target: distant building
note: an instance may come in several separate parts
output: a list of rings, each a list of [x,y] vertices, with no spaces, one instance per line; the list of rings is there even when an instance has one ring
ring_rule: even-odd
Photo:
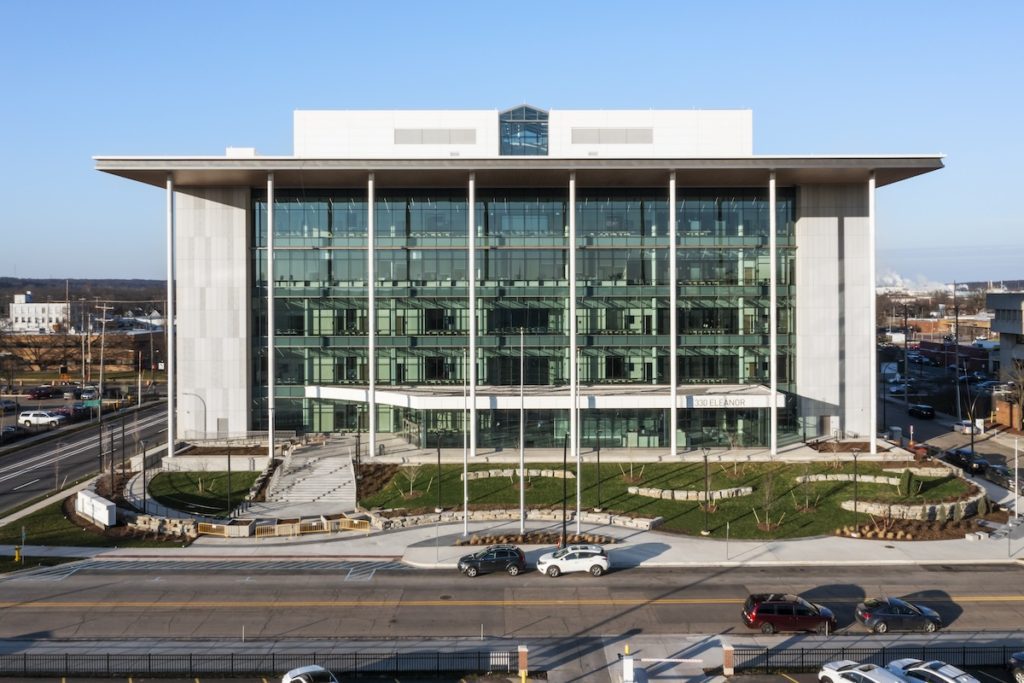
[[[1006,377],[1014,367],[1024,367],[1024,291],[1014,293],[991,293],[986,296],[986,306],[994,311],[994,317],[992,321],[992,330],[999,333],[999,367],[1004,370],[1001,376]]]
[[[10,331],[17,333],[37,333],[48,334],[58,332],[69,322],[69,305],[67,301],[39,303],[34,302],[31,291],[24,294],[14,294],[14,301],[10,305]]]

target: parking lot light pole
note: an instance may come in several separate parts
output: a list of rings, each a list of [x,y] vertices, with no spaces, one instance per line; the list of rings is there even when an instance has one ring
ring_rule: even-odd
[[[146,457],[146,439],[139,440],[142,451],[142,482],[143,486],[142,499],[142,507],[143,514],[147,514],[147,480]]]

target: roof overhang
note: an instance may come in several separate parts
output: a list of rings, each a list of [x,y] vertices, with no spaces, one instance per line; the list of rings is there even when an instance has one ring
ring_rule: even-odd
[[[767,185],[770,172],[775,172],[778,186],[821,184],[850,184],[866,182],[873,171],[879,187],[943,168],[943,155],[914,155],[904,156],[760,156],[736,158],[660,159],[554,159],[545,157],[469,159],[333,159],[282,157],[95,157],[97,170],[162,188],[170,177],[177,187],[265,187],[268,174],[273,173],[276,188],[320,188],[365,187],[368,174],[373,173],[377,187],[413,188],[418,187],[459,187],[465,185],[470,174],[475,174],[477,187],[567,187],[569,175],[575,172],[578,186],[607,186],[658,187],[667,184],[668,173],[674,172],[681,187],[754,187]]]

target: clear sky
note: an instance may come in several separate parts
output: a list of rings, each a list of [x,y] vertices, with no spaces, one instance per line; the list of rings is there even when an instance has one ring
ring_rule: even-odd
[[[878,190],[879,274],[919,282],[1024,278],[1024,215],[1021,184],[1024,2],[859,1],[855,2],[603,2],[596,0],[501,3],[488,1],[298,2],[180,0],[172,3],[9,0],[0,6],[3,99],[0,115],[0,275],[30,277],[165,277],[163,191],[96,172],[93,155],[221,155],[226,146],[254,146],[260,154],[291,154],[291,115],[294,109],[505,108],[525,102],[544,108],[751,108],[754,113],[755,154],[944,153],[947,169]]]

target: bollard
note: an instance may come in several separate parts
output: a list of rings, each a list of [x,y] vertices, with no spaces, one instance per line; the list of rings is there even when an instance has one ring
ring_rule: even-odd
[[[524,645],[518,645],[518,667],[521,683],[526,683],[529,669],[528,658],[528,647]]]
[[[723,665],[723,675],[732,677],[735,673],[734,666],[734,647],[728,643],[722,643]]]
[[[625,647],[625,653],[622,659],[623,668],[622,677],[623,683],[635,683],[636,680],[635,675],[634,661],[630,653],[628,643]]]
[[[16,562],[20,562],[21,560],[21,550],[20,546],[15,546],[14,551],[14,556],[13,561]]]

